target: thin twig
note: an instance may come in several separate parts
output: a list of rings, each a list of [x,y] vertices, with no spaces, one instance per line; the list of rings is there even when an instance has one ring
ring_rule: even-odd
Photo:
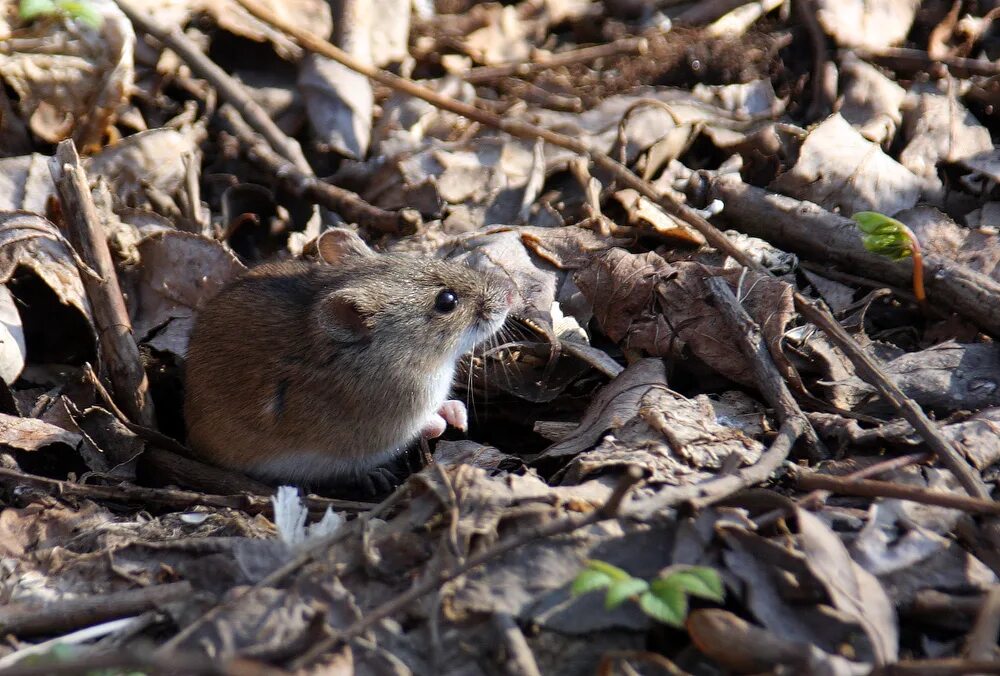
[[[502,665],[504,673],[513,676],[542,676],[533,654],[523,633],[512,616],[508,613],[498,611],[493,614],[492,620],[503,646],[503,659],[498,660]]]
[[[967,637],[963,651],[965,657],[976,660],[996,660],[998,647],[998,636],[1000,636],[1000,585],[992,585],[986,595],[985,594],[974,625]]]
[[[155,420],[152,400],[149,393],[149,385],[134,337],[130,320],[98,212],[92,198],[88,181],[72,140],[64,140],[58,146],[55,156],[50,159],[49,168],[59,193],[62,214],[70,231],[70,240],[84,262],[101,276],[98,281],[88,275],[80,275],[92,309],[99,338],[99,345],[103,363],[114,389],[115,397],[132,421],[151,427]]]
[[[798,419],[802,422],[803,437],[813,461],[826,456],[825,451],[815,431],[796,401],[775,364],[766,344],[760,328],[741,305],[725,280],[719,276],[706,280],[707,285],[731,331],[736,338],[741,351],[751,367],[755,382],[762,395],[775,410],[780,424],[792,419]]]
[[[942,76],[945,68],[955,77],[984,76],[988,77],[1000,75],[1000,62],[972,58],[954,57],[932,58],[926,51],[910,48],[884,48],[877,52],[864,49],[855,50],[859,57],[889,69],[904,72],[926,71],[933,76]]]
[[[524,530],[497,543],[453,568],[444,568],[428,575],[406,591],[374,609],[346,628],[335,633],[319,643],[293,663],[292,668],[301,669],[339,644],[357,636],[387,617],[396,616],[414,601],[475,568],[533,541],[565,534],[605,520],[617,518],[623,501],[630,491],[641,479],[641,473],[637,468],[630,466],[604,505],[584,516],[572,515],[552,520],[540,526]]]
[[[905,660],[891,664],[879,666],[870,672],[869,676],[967,676],[971,674],[1000,674],[1000,662],[995,661],[969,660],[954,658],[925,660]]]
[[[839,494],[873,498],[883,497],[894,498],[954,509],[976,514],[1000,515],[1000,503],[993,500],[950,493],[943,493],[919,487],[885,481],[867,480],[857,480],[803,471],[799,471],[796,481],[798,488],[810,490],[819,489]]]
[[[644,55],[648,49],[648,39],[641,37],[628,37],[611,42],[553,54],[531,62],[519,62],[472,68],[460,76],[465,80],[473,84],[480,84],[507,77],[525,77],[549,70],[579,63],[592,62],[602,58],[627,54]]]

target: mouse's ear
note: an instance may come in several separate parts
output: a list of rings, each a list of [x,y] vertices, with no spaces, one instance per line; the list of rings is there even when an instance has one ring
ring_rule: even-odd
[[[319,325],[336,340],[343,342],[355,342],[370,336],[373,327],[371,310],[363,297],[349,289],[342,289],[331,293],[320,301],[317,308]]]
[[[344,228],[333,228],[324,232],[317,238],[316,245],[321,260],[330,265],[340,265],[350,258],[375,256],[375,254],[359,236],[351,230]]]

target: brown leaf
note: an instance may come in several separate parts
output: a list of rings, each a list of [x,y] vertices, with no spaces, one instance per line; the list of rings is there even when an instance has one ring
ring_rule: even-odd
[[[92,324],[90,307],[81,281],[75,253],[70,245],[51,222],[38,216],[21,212],[0,212],[0,281],[8,283],[20,266],[28,268],[50,287],[62,303],[75,307]]]
[[[648,341],[645,329],[649,323],[657,324],[656,317],[652,315],[652,304],[656,285],[676,274],[675,268],[653,252],[638,255],[616,248],[594,259],[590,265],[574,274],[574,280],[594,307],[594,316],[605,333],[614,340],[638,349],[646,349],[653,354],[664,354]],[[645,339],[640,341],[631,340],[633,333]]]
[[[824,585],[835,607],[845,613],[862,627],[870,642],[876,664],[894,663],[898,658],[899,633],[895,608],[877,578],[852,560],[840,537],[815,515],[803,509],[796,509],[801,544],[809,569]]]
[[[841,47],[863,47],[877,51],[901,43],[906,36],[914,20],[919,4],[919,0],[819,0],[815,11],[819,21],[827,33],[831,35]]]
[[[790,284],[781,280],[752,273],[743,274],[740,270],[724,270],[695,263],[676,263],[677,275],[663,284],[660,299],[666,320],[695,356],[722,375],[742,384],[753,385],[755,381],[752,371],[728,325],[711,302],[704,280],[711,276],[725,276],[733,286],[743,306],[760,327],[776,364],[788,373],[790,368],[781,350],[781,341],[787,325],[794,313]]]
[[[741,430],[725,424],[717,418],[707,397],[702,395],[689,399],[665,389],[649,389],[643,396],[630,419],[623,422],[616,420],[608,435],[592,450],[581,453],[568,465],[562,478],[562,483],[580,483],[613,470],[620,470],[630,465],[637,465],[645,470],[648,482],[675,485],[696,483],[710,477],[730,458],[738,458],[743,465],[751,465],[759,459],[764,445],[746,436]]]
[[[156,329],[173,331],[172,338],[160,344],[181,357],[185,353],[195,311],[232,279],[245,269],[232,252],[216,241],[195,234],[173,231],[157,233],[143,239],[137,246],[142,263],[128,272],[137,290],[129,299],[136,339],[143,340]],[[179,327],[170,327],[170,323],[178,323]]]
[[[667,387],[665,368],[662,359],[642,359],[632,364],[610,383],[599,391],[588,408],[577,428],[565,438],[544,450],[534,461],[575,455],[588,448],[592,447],[607,430],[620,427],[637,415],[642,397],[650,390]]]

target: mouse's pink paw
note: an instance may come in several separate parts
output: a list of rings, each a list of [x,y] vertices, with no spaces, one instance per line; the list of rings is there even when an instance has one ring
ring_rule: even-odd
[[[466,407],[461,401],[453,400],[447,400],[440,408],[425,424],[420,435],[427,440],[441,436],[449,424],[458,429],[465,431],[468,425],[468,416]]]
[[[442,405],[438,412],[448,424],[462,431],[466,431],[468,427],[468,415],[466,407],[463,402],[456,400],[447,400]]]

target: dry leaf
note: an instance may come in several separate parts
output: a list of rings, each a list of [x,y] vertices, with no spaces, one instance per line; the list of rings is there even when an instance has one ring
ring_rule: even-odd
[[[915,205],[923,183],[917,176],[884,153],[878,145],[867,140],[839,114],[834,114],[810,131],[800,150],[798,159],[793,168],[776,179],[769,188],[797,198],[813,202],[830,210],[838,210],[847,216],[860,211],[876,211],[889,215]]]

